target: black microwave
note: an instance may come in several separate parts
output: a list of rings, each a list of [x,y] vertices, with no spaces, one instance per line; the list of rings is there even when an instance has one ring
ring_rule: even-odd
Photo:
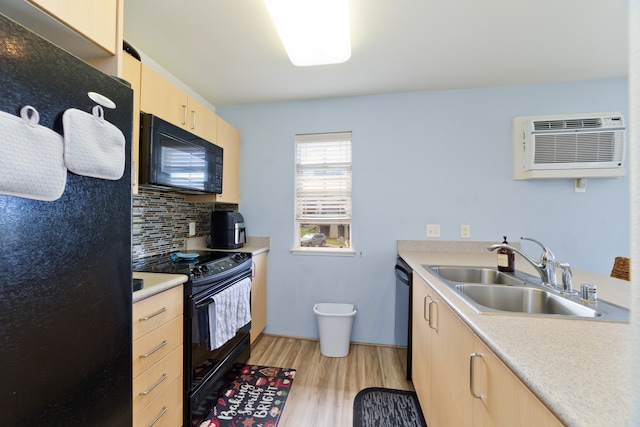
[[[151,114],[141,113],[140,127],[139,174],[139,185],[153,187],[186,194],[222,193],[223,149],[208,141]]]

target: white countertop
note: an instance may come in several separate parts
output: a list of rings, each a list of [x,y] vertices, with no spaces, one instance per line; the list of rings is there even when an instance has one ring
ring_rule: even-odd
[[[143,272],[132,272],[133,278],[143,279],[143,286],[140,290],[133,292],[132,301],[134,303],[184,283],[189,279],[186,275]]]
[[[494,314],[480,314],[462,300],[457,293],[439,281],[424,268],[421,264],[481,266],[496,267],[496,256],[495,252],[439,252],[405,249],[399,244],[399,254],[422,278],[429,282],[445,301],[558,418],[569,426],[594,426],[611,427],[631,426],[632,378],[630,374],[631,364],[631,327],[630,323]],[[628,308],[631,291],[630,283],[598,274],[573,269],[573,286],[578,290],[581,283],[597,284],[599,298]],[[516,269],[537,276],[533,268],[516,253]]]

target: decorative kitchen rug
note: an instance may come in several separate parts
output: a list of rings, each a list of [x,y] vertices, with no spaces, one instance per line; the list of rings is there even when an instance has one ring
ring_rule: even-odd
[[[200,424],[200,427],[276,427],[297,370],[283,368],[252,365],[239,365],[233,368],[236,374],[236,378],[218,400],[206,420]]]
[[[361,390],[356,396],[354,400],[353,423],[353,427],[427,427],[422,411],[415,392],[383,388],[374,387]]]

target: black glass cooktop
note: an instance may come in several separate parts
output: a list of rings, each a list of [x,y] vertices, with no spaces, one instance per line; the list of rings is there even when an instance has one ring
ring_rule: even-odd
[[[227,277],[232,273],[245,269],[250,269],[250,263],[251,255],[247,253],[235,252],[203,251],[189,251],[188,253],[176,252],[169,254],[144,258],[133,261],[132,270],[136,272],[148,272],[174,274],[182,274],[187,275],[192,283],[210,282],[219,278]]]

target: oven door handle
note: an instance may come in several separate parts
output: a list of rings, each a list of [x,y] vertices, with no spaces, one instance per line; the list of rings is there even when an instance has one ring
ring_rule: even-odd
[[[213,295],[211,295],[211,296],[195,302],[195,308],[198,309],[205,307],[209,305],[214,302],[213,297]]]
[[[243,279],[251,277],[251,270],[247,270],[247,271],[240,275],[227,282],[224,286],[218,287],[211,291],[203,295],[198,295],[198,298],[194,298],[193,303],[193,308],[198,309],[210,305],[213,301],[212,297],[218,293],[238,283]]]

